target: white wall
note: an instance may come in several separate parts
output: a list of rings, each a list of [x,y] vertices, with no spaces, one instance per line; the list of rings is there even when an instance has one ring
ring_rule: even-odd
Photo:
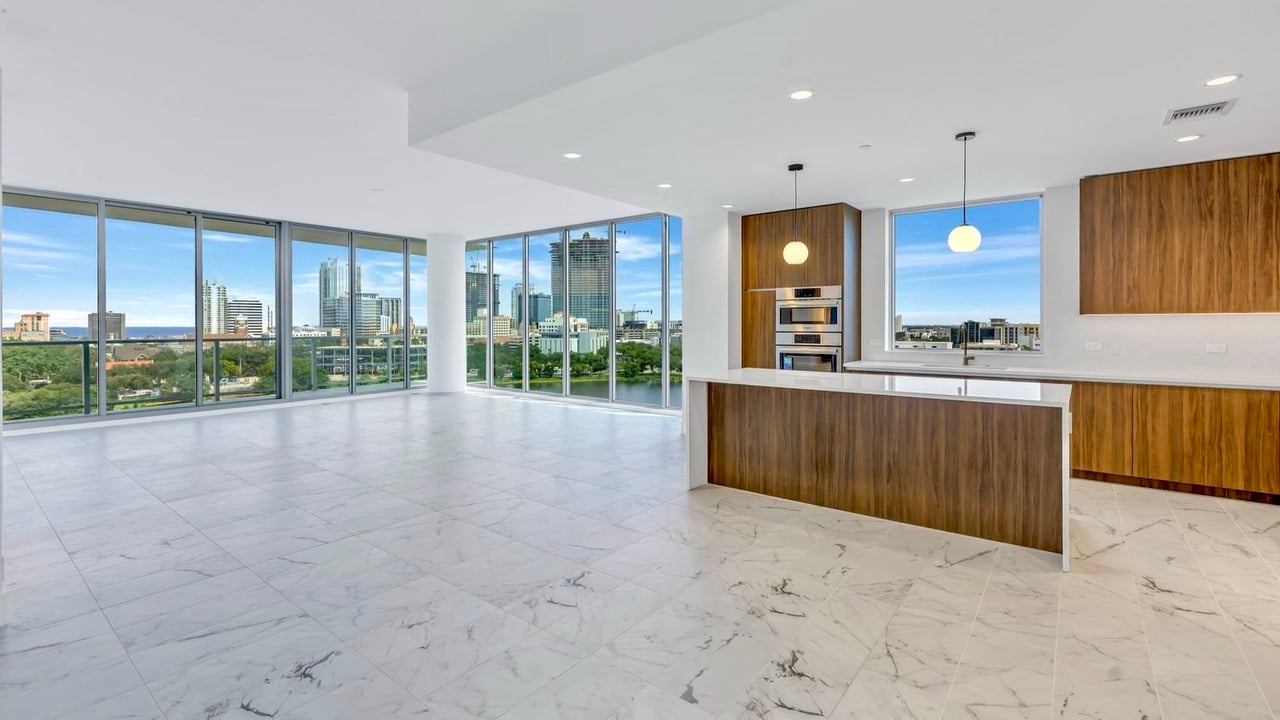
[[[740,346],[740,322],[732,317],[731,303],[740,303],[740,262],[733,261],[740,251],[730,246],[737,244],[737,217],[724,212],[683,217],[682,266],[683,289],[683,366],[686,376],[720,372],[732,367],[730,358],[740,358],[740,351],[730,349],[731,345]]]
[[[983,365],[1028,367],[1125,375],[1207,379],[1280,377],[1280,314],[1080,316],[1079,311],[1079,186],[1074,184],[1046,189],[1042,206],[1043,245],[1042,266],[1042,298],[1043,354],[981,354],[976,362]],[[862,212],[863,360],[921,362],[939,362],[939,352],[893,351],[886,348],[890,331],[886,277],[889,271],[888,244],[888,213],[883,208]],[[1229,348],[1226,354],[1206,353],[1205,343],[1225,343]],[[1086,351],[1088,342],[1101,342],[1102,351]]]

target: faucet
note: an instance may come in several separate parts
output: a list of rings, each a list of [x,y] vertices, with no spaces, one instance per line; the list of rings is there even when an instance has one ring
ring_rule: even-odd
[[[962,364],[967,367],[975,358],[969,354],[968,347],[969,338],[968,337],[967,322],[961,324],[961,326],[959,335],[962,346]]]

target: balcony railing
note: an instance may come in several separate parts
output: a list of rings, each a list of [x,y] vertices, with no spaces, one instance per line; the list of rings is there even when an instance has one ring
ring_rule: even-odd
[[[98,414],[98,340],[68,340],[64,341],[4,341],[4,421],[14,421]],[[106,341],[106,378],[105,405],[107,413],[196,405],[196,341],[192,339],[129,339]],[[202,406],[238,401],[279,397],[276,337],[205,340],[203,344],[201,395]],[[320,337],[316,338],[290,338],[293,357],[293,392],[298,393],[328,390],[340,392],[350,389],[351,351],[346,337]],[[358,335],[355,350],[356,365],[355,384],[358,388],[404,387],[406,367],[404,335]],[[410,385],[424,384],[427,376],[426,337],[414,336],[409,340],[407,369]]]

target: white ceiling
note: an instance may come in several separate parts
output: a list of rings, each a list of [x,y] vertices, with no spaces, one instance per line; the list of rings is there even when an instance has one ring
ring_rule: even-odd
[[[986,197],[1032,191],[1094,173],[1280,150],[1280,44],[1280,3],[1270,0],[1086,0],[1058,3],[1017,0],[646,0],[377,0],[224,0],[214,3],[143,0],[0,0],[0,66],[3,70],[4,181],[10,184],[413,235],[460,234],[475,237],[660,209],[685,214],[718,210],[724,202],[750,212],[790,206],[789,162],[805,161],[801,203],[848,201],[860,207],[900,207],[958,200],[959,147],[950,137],[960,129],[979,131],[970,153],[971,196]],[[1160,127],[1167,108],[1239,96],[1232,115],[1185,129]],[[1212,90],[1201,81],[1226,72],[1246,73],[1239,83]],[[818,91],[808,103],[792,102],[786,94],[804,86]],[[1170,141],[1184,132],[1204,132],[1205,139],[1181,146]],[[567,150],[585,154],[575,162],[561,158]]]
[[[1074,0],[1067,2],[914,0],[801,0],[420,142],[418,147],[679,214],[716,210],[727,202],[748,213],[791,206],[789,162],[807,163],[800,181],[801,204],[847,201],[859,207],[907,207],[959,200],[960,147],[952,138],[957,131],[974,129],[979,135],[970,148],[970,197],[998,197],[1072,182],[1084,175],[1280,150],[1280,3],[1273,0]],[[1240,97],[1229,116],[1177,128],[1161,126],[1168,108]],[[1202,86],[1209,77],[1243,71],[1244,79],[1218,89]],[[817,95],[803,104],[787,99],[798,88],[813,88]],[[1172,138],[1194,132],[1206,135],[1198,142],[1177,145]],[[571,162],[560,158],[566,150],[585,157]]]

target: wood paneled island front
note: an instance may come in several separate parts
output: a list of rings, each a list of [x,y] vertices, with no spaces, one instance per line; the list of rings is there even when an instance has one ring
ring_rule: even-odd
[[[843,374],[745,369],[714,375],[690,376],[686,399],[690,488],[709,483],[1063,554],[1063,570],[1068,566],[1066,511],[1069,507],[1070,386],[1030,382],[848,373]]]

